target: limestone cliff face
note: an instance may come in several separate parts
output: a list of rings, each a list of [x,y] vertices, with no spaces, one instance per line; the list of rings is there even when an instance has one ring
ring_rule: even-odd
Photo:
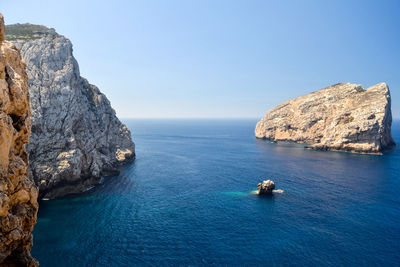
[[[32,244],[32,237],[31,233],[36,222],[38,206],[37,200],[38,194],[37,188],[29,178],[27,170],[28,164],[28,155],[25,148],[28,142],[31,128],[30,123],[28,80],[25,70],[25,66],[18,50],[12,43],[4,40],[4,24],[3,17],[0,13],[0,129],[0,265],[5,266],[35,266],[39,264],[29,255]]]
[[[391,133],[392,116],[391,111],[391,100],[389,88],[385,83],[381,83],[364,90],[362,86],[348,83],[340,83],[285,102],[269,111],[261,121],[257,123],[255,134],[257,138],[264,138],[276,141],[292,141],[310,144],[310,148],[325,150],[333,150],[366,153],[380,153],[395,145]]]
[[[39,189],[39,197],[48,198],[60,197],[67,194],[80,192],[89,186],[98,182],[102,175],[118,173],[118,166],[133,159],[135,155],[135,149],[129,129],[119,121],[107,98],[96,87],[80,76],[79,67],[72,53],[72,45],[70,40],[43,26],[27,24],[17,24],[7,26],[7,37],[19,48],[27,66],[32,117],[32,133],[28,149],[30,158],[30,171]]]

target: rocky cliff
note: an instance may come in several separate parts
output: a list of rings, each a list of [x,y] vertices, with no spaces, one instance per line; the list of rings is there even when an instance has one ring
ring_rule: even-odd
[[[30,172],[39,188],[39,196],[45,198],[59,197],[67,194],[80,192],[90,186],[97,183],[103,175],[118,173],[118,166],[133,159],[135,155],[134,146],[129,129],[119,121],[107,98],[96,87],[80,76],[78,64],[72,53],[72,44],[67,38],[44,26],[27,24],[7,25],[7,38],[17,46],[26,62],[28,75],[32,117],[32,132],[28,149],[30,160]]]
[[[388,86],[384,83],[380,83],[365,90],[362,86],[348,83],[340,83],[285,102],[269,111],[261,121],[257,123],[255,134],[257,138],[264,138],[274,141],[292,141],[311,144],[308,146],[314,149],[343,151],[363,153],[380,153],[395,145],[391,133],[391,125],[392,121],[390,92]]]
[[[31,128],[30,123],[28,80],[24,64],[18,50],[12,43],[5,41],[3,17],[0,13],[0,132],[0,266],[38,266],[37,262],[30,256],[30,249],[32,245],[32,237],[31,233],[36,222],[38,206],[37,200],[38,194],[37,188],[29,178],[27,170],[28,164],[28,155],[25,148],[28,142]]]

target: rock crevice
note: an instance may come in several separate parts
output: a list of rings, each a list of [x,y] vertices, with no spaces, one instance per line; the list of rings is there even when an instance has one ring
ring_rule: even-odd
[[[275,141],[291,141],[309,144],[309,148],[324,150],[345,151],[349,152],[379,154],[395,145],[391,132],[392,117],[391,110],[391,98],[389,89],[386,83],[380,83],[365,90],[362,86],[348,83],[340,83],[285,102],[269,111],[262,120],[257,123],[255,134],[257,138],[263,138]]]

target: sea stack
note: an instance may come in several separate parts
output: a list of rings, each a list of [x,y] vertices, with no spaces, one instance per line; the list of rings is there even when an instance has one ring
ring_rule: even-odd
[[[274,189],[275,189],[275,183],[271,180],[266,180],[261,183],[260,182],[257,186],[258,192],[257,190],[258,195],[268,195],[272,194]]]
[[[381,154],[395,145],[391,132],[392,117],[391,110],[391,98],[389,89],[386,83],[380,83],[365,90],[361,85],[346,83],[339,83],[303,96],[287,101],[269,111],[262,120],[258,122],[255,131],[255,136],[273,141],[291,141],[309,144],[308,148],[323,150],[343,151],[359,153]]]
[[[72,45],[69,39],[44,26],[28,24],[16,24],[6,26],[8,38],[20,49],[22,56],[26,60],[32,115],[32,132],[28,149],[30,160],[30,172],[39,188],[39,197],[44,198],[56,198],[68,194],[81,192],[90,186],[98,183],[103,175],[118,174],[119,166],[134,159],[135,155],[135,147],[129,130],[117,117],[108,99],[96,87],[80,76],[79,66],[73,55]]]
[[[25,69],[25,65],[18,50],[11,42],[5,41],[5,30],[3,17],[0,13],[0,133],[0,266],[37,266],[38,262],[32,258],[30,251],[32,244],[32,231],[37,219],[38,202],[37,204],[38,191],[35,185],[28,175],[28,155],[26,149],[31,129],[28,84],[28,79]]]

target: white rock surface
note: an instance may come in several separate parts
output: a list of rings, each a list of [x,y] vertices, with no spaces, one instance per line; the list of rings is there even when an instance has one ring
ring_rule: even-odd
[[[364,90],[362,86],[348,83],[340,83],[285,102],[269,111],[261,121],[257,123],[255,134],[257,138],[263,138],[275,141],[291,141],[311,144],[309,148],[324,150],[332,150],[362,153],[380,153],[394,146],[395,144],[391,134],[392,115],[391,110],[391,98],[389,89],[386,83],[381,83]]]
[[[118,119],[107,98],[96,87],[80,76],[79,67],[72,53],[72,45],[70,40],[43,26],[27,24],[6,25],[8,38],[18,47],[27,65],[27,72],[29,79],[29,89],[31,100],[32,126],[32,133],[28,149],[30,157],[30,171],[39,189],[40,197],[45,198],[59,197],[67,194],[80,192],[99,181],[102,175],[118,173],[118,166],[122,163],[132,160],[135,156],[135,149],[129,129]]]

